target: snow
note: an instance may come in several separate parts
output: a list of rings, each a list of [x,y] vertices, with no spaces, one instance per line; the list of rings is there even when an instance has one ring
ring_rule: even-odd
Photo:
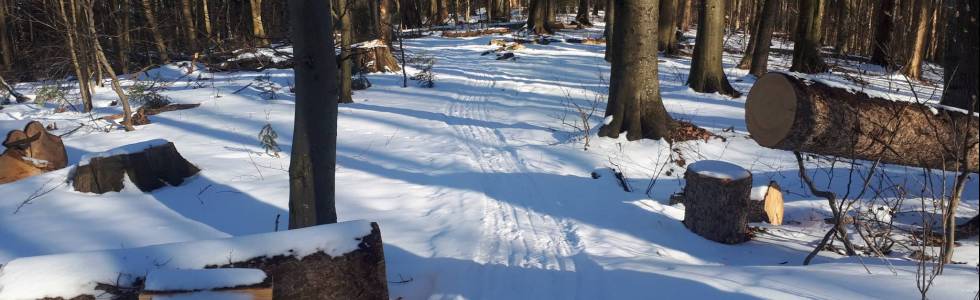
[[[728,162],[712,160],[703,160],[690,164],[687,169],[700,175],[725,180],[737,180],[746,178],[751,176],[750,172],[739,166]]]
[[[919,298],[915,285],[916,261],[908,258],[909,250],[897,247],[887,256],[847,257],[825,250],[808,267],[800,264],[829,227],[830,207],[801,184],[793,153],[759,147],[748,135],[744,120],[744,99],[697,93],[685,86],[691,58],[663,57],[659,69],[664,105],[675,119],[689,121],[728,139],[674,144],[689,165],[704,160],[728,161],[753,173],[753,187],[776,181],[784,191],[784,226],[771,226],[748,243],[733,246],[713,243],[691,233],[683,225],[684,208],[668,206],[670,195],[683,190],[685,168],[672,163],[672,147],[663,141],[600,138],[595,134],[604,120],[609,68],[603,57],[603,46],[560,43],[525,45],[514,62],[479,55],[492,48],[489,36],[455,39],[428,36],[404,41],[410,56],[424,52],[435,57],[436,88],[401,87],[402,74],[369,74],[373,87],[353,94],[356,103],[339,106],[336,203],[340,220],[377,219],[382,228],[390,295],[396,299],[618,299],[655,298],[726,299],[788,298],[859,299]],[[110,88],[96,87],[94,113],[54,113],[55,105],[6,105],[0,113],[0,130],[21,129],[30,120],[57,124],[63,136],[70,164],[79,164],[87,157],[143,141],[169,140],[202,172],[181,184],[143,193],[134,187],[101,195],[76,193],[66,183],[71,167],[0,186],[0,299],[19,299],[12,296],[90,290],[93,280],[112,282],[125,270],[124,281],[160,269],[195,269],[258,253],[286,251],[286,244],[304,245],[330,237],[317,235],[275,243],[238,244],[235,239],[284,229],[288,223],[289,167],[295,97],[285,88],[271,100],[255,85],[234,93],[262,77],[283,88],[293,85],[293,70],[268,69],[263,72],[209,73],[200,69],[191,75],[174,63],[129,78],[162,80],[169,84],[163,93],[177,103],[201,103],[201,107],[151,116],[152,123],[127,133],[98,117],[122,112],[109,104],[116,97]],[[973,238],[959,241],[954,260],[928,293],[931,299],[971,299],[978,289],[979,242]],[[914,97],[908,83],[872,66],[836,59],[830,62],[861,76],[862,86],[834,72],[809,76],[900,99]],[[925,180],[950,180],[955,174],[938,174],[924,179],[922,169],[886,165],[880,177],[906,185],[910,197],[895,219],[913,230]],[[847,185],[850,163],[806,162],[817,185],[841,194],[861,188]],[[588,152],[583,150],[580,131],[564,125],[560,117],[571,101],[587,109],[596,99],[600,101],[592,118]],[[927,65],[927,83],[913,83],[916,94],[935,103],[942,89],[942,73]],[[733,67],[741,55],[725,54],[724,69],[736,89],[747,93],[755,79]],[[963,221],[977,215],[979,187],[973,174],[957,216]],[[279,133],[280,157],[267,156],[255,135],[268,123]],[[635,191],[625,193],[611,175],[592,180],[590,173],[618,166]],[[898,197],[887,192],[875,200],[870,192],[854,205],[862,211]],[[561,37],[600,37],[602,25],[588,30],[560,32]],[[789,69],[790,56],[774,53],[768,65],[775,70]],[[200,241],[214,250],[186,255],[182,243]],[[18,90],[31,97],[33,84],[18,84]],[[777,39],[773,46],[789,50],[793,46]],[[370,229],[361,223],[357,235]],[[736,34],[730,42],[745,41]],[[656,178],[649,194],[644,190]]]
[[[80,166],[88,165],[93,158],[102,158],[120,155],[132,154],[133,153],[138,153],[150,148],[166,145],[169,141],[162,139],[153,139],[125,145],[105,151],[85,154],[80,157],[78,164]]]
[[[34,299],[48,297],[60,297],[69,298],[83,294],[99,295],[95,288],[98,283],[105,283],[131,286],[138,277],[162,271],[164,277],[155,288],[186,287],[196,287],[212,284],[227,284],[254,281],[259,275],[253,272],[239,272],[221,273],[222,279],[209,275],[213,282],[171,281],[177,279],[165,269],[199,269],[209,265],[219,265],[261,257],[269,257],[279,255],[290,255],[300,258],[321,251],[330,256],[337,257],[357,249],[359,243],[357,239],[370,234],[372,228],[368,221],[351,221],[335,224],[318,226],[280,232],[260,234],[231,238],[158,245],[145,247],[99,251],[70,253],[20,258],[7,263],[0,272],[0,299]],[[179,274],[179,276],[206,276],[200,273]]]
[[[178,270],[157,270],[150,273],[146,276],[144,284],[144,290],[149,291],[196,291],[250,286],[262,283],[266,279],[266,275],[264,271],[257,269],[231,268],[224,268],[220,269]]]

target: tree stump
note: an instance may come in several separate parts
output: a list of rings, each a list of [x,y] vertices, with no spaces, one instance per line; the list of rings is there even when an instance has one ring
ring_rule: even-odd
[[[352,45],[352,56],[354,60],[355,73],[396,72],[402,69],[389,48],[380,39]]]
[[[749,201],[752,185],[752,177],[750,172],[736,165],[720,161],[699,161],[688,166],[685,176],[686,184],[684,191],[685,217],[683,224],[693,232],[707,239],[721,243],[734,244],[747,241],[749,237],[747,224],[749,209]]]
[[[980,148],[977,143],[979,118],[960,111],[936,106],[877,98],[864,94],[780,73],[767,73],[753,85],[746,102],[745,119],[752,138],[760,145],[769,148],[834,156],[910,166],[956,171],[964,169],[977,173]],[[967,151],[965,166],[960,166],[964,144],[971,145]]]
[[[782,194],[779,186],[775,181],[771,181],[768,186],[765,186],[765,191],[762,196],[762,199],[750,199],[749,222],[767,222],[773,225],[781,225],[783,221],[784,204]]]
[[[117,192],[123,190],[123,176],[126,175],[142,192],[148,192],[167,185],[176,186],[182,184],[184,179],[199,172],[198,168],[183,158],[176,149],[173,143],[161,140],[156,140],[128,146],[95,155],[86,162],[84,158],[75,171],[73,179],[73,186],[75,190],[81,192],[102,194],[108,192]],[[108,155],[114,153],[120,154]]]
[[[11,182],[35,175],[60,169],[67,166],[67,154],[63,143],[60,137],[49,134],[41,122],[33,121],[27,124],[23,130],[11,130],[2,144],[6,149],[0,157],[0,184]]]

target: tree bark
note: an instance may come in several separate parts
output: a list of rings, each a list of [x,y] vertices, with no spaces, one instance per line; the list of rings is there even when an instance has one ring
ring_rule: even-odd
[[[978,169],[978,118],[961,112],[909,102],[903,102],[871,97],[863,93],[856,93],[817,82],[808,82],[796,77],[780,73],[769,73],[758,80],[752,89],[746,102],[746,123],[752,138],[760,145],[769,148],[811,153],[918,167],[956,171],[964,169],[976,173]],[[961,167],[958,147],[962,147],[964,138],[969,138],[966,164]]]
[[[657,140],[663,138],[671,142],[670,130],[673,121],[667,112],[660,96],[656,45],[658,21],[658,8],[659,4],[657,0],[634,0],[630,1],[613,1],[617,15],[615,21],[613,37],[615,45],[611,70],[609,99],[606,110],[606,118],[612,120],[601,127],[598,134],[603,137],[617,138],[623,132],[627,132],[627,139],[631,141],[645,138]]]
[[[895,5],[894,0],[882,0],[876,14],[876,23],[874,39],[872,43],[873,51],[871,58],[871,63],[882,66],[890,67],[893,63],[890,56],[891,48],[890,47],[894,21]]]
[[[119,8],[121,11],[120,16],[117,21],[117,29],[118,37],[117,45],[119,50],[117,54],[119,59],[118,64],[123,74],[129,73],[129,56],[131,45],[130,24],[130,1],[126,0],[120,0],[116,2],[120,4]]]
[[[613,44],[614,34],[615,12],[615,0],[606,0],[605,23],[604,33],[606,41],[606,47],[604,55],[604,59],[608,62],[612,63],[615,45]],[[537,0],[530,0],[533,1]]]
[[[686,84],[695,91],[705,93],[718,93],[736,98],[742,94],[735,90],[729,83],[722,67],[722,60],[724,37],[724,17],[725,9],[724,0],[702,0],[699,11],[699,24],[690,73]]]
[[[264,47],[269,45],[267,38],[266,33],[263,22],[262,15],[262,0],[250,0],[250,8],[252,29],[252,33],[254,37],[258,42],[256,44],[261,47]]]
[[[184,19],[184,25],[186,45],[191,52],[197,52],[197,33],[194,22],[194,17],[192,13],[192,7],[191,0],[181,0],[182,16],[183,21]]]
[[[754,45],[753,56],[750,69],[750,73],[758,78],[763,76],[767,71],[768,58],[770,50],[775,22],[775,17],[779,7],[779,0],[764,0],[763,8],[759,16],[759,23],[754,34],[756,41]]]
[[[79,53],[79,49],[76,44],[76,37],[79,32],[77,28],[77,12],[74,1],[67,3],[63,0],[59,0],[58,5],[58,9],[59,16],[63,25],[69,53],[74,71],[79,83],[80,98],[82,99],[84,112],[90,112],[93,108],[89,83],[89,74],[83,67],[84,64]]]
[[[162,63],[168,63],[170,60],[165,41],[164,40],[159,30],[158,23],[153,11],[151,0],[141,0],[143,11],[146,18],[147,25],[153,37],[157,51]]]
[[[823,60],[819,51],[820,45],[820,27],[822,15],[820,8],[822,6],[820,2],[826,0],[799,0],[799,11],[800,15],[796,25],[795,41],[793,53],[793,62],[790,71],[812,74],[826,72],[829,68]]]
[[[978,32],[978,13],[980,9],[976,1],[962,0],[946,0],[954,3],[952,7],[955,11],[949,14],[949,21],[943,64],[945,89],[941,100],[941,104],[968,110],[972,108],[974,112],[980,111],[980,101],[978,101],[978,79],[980,75],[978,71],[980,47],[980,32]]]
[[[752,176],[748,171],[736,165],[719,161],[700,161],[689,165],[685,173],[684,202],[685,210],[684,225],[693,232],[707,239],[721,243],[732,244],[741,243],[749,240],[748,229],[749,201],[752,185]]]
[[[751,35],[749,41],[742,58],[736,67],[740,69],[750,69],[754,55],[756,44],[759,43],[759,25],[763,16],[763,10],[764,0],[759,0],[756,4],[752,18],[751,24],[746,32]]]
[[[210,0],[201,0],[202,6],[202,19],[203,19],[206,36],[207,45],[210,43],[213,36],[213,30],[210,15],[210,10],[208,2]]]
[[[591,0],[579,0],[579,3],[575,20],[581,26],[585,27],[589,27],[593,26],[593,25],[590,19],[589,9],[591,8]]]
[[[340,93],[338,97],[338,103],[353,103],[352,96],[352,65],[353,61],[351,47],[353,39],[353,24],[351,18],[351,11],[348,7],[348,0],[337,0],[337,14],[340,20],[341,39],[340,64],[340,76],[339,81]]]
[[[294,65],[296,95],[295,122],[289,173],[290,178],[289,223],[290,229],[337,222],[335,203],[335,184],[337,117],[337,69],[333,39],[333,25],[329,1],[315,0],[289,0],[291,32],[294,48],[294,60],[303,62]]]
[[[8,10],[6,1],[0,0],[0,52],[2,52],[2,62],[3,66],[0,70],[6,70],[8,71],[13,69],[13,62],[14,52],[13,47],[8,30]]]
[[[916,0],[913,23],[915,27],[912,52],[908,62],[904,68],[904,74],[911,79],[918,80],[922,79],[921,68],[924,55],[926,50],[925,46],[928,21],[931,10],[929,6],[929,0]]]
[[[658,32],[658,50],[661,51],[666,55],[674,55],[679,54],[679,49],[676,37],[676,19],[675,21],[677,0],[660,0],[659,7]]]
[[[548,4],[549,0],[530,0],[529,15],[527,23],[528,30],[536,34],[542,35],[547,34],[554,34],[554,30],[552,29],[550,21],[547,17]]]

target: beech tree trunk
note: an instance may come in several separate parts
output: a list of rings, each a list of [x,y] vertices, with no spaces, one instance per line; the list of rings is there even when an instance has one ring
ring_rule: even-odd
[[[912,52],[907,64],[905,65],[903,73],[909,78],[917,80],[921,80],[922,75],[921,70],[922,63],[925,52],[926,36],[929,17],[931,10],[929,6],[929,0],[916,0],[913,25],[915,24]]]
[[[856,93],[817,82],[810,83],[790,75],[779,73],[769,73],[758,80],[753,87],[746,102],[746,123],[751,136],[759,145],[770,148],[873,161],[879,160],[885,163],[954,171],[965,169],[976,174],[978,170],[978,118],[961,112],[918,104],[870,97],[863,93]],[[966,165],[960,166],[957,148],[965,138],[972,139]]]
[[[551,20],[548,19],[548,4],[549,0],[530,0],[529,13],[527,24],[527,29],[535,34],[543,35],[546,34],[554,34],[554,31],[551,26]]]
[[[685,211],[684,225],[693,232],[707,239],[721,243],[732,244],[741,243],[749,240],[748,229],[749,204],[752,185],[752,177],[750,173],[741,167],[726,162],[716,161],[699,161],[688,166],[684,176],[686,184],[683,191]]]
[[[676,39],[676,22],[675,18],[676,14],[677,0],[660,0],[659,7],[658,32],[658,50],[661,51],[666,55],[675,55],[679,53],[678,43]]]
[[[826,0],[799,0],[798,4],[800,15],[796,25],[795,42],[793,52],[793,62],[790,71],[812,74],[826,72],[829,68],[823,60],[819,51],[820,45],[820,27],[822,15],[820,8],[821,6],[820,2]]]
[[[876,23],[874,39],[872,43],[873,51],[871,58],[871,63],[882,66],[890,67],[892,63],[890,54],[892,50],[890,46],[893,26],[895,5],[894,0],[882,0],[876,14]]]
[[[754,34],[756,41],[753,52],[753,57],[751,62],[750,73],[758,78],[763,76],[767,71],[768,58],[772,40],[775,19],[779,6],[779,0],[764,0],[763,8],[759,16],[759,23]]]
[[[185,34],[186,46],[193,52],[197,52],[197,32],[194,23],[194,17],[192,13],[192,7],[191,0],[181,0],[182,16],[184,23],[184,30]]]
[[[673,121],[667,112],[661,99],[658,75],[657,54],[658,0],[633,0],[629,1],[613,1],[617,15],[615,21],[613,37],[615,45],[611,70],[609,97],[606,110],[606,117],[612,120],[601,127],[598,134],[603,137],[617,138],[622,132],[626,131],[628,140],[636,140],[645,138],[658,140],[664,138],[671,142],[670,129]]]
[[[257,41],[257,46],[264,47],[269,45],[266,35],[266,32],[263,24],[262,15],[262,0],[250,0],[250,8],[251,18],[252,32],[254,37]]]
[[[151,0],[141,0],[142,8],[146,19],[147,25],[153,37],[157,51],[162,63],[168,63],[170,60],[166,44],[159,30],[158,23],[153,11]]]
[[[735,90],[729,83],[722,67],[722,60],[724,37],[724,30],[725,0],[702,0],[699,11],[699,24],[690,73],[686,84],[697,92],[708,93],[718,93],[736,98],[742,94]]]
[[[340,77],[339,79],[340,93],[338,97],[338,103],[353,103],[352,96],[352,68],[353,60],[351,48],[353,37],[353,24],[351,18],[351,11],[348,7],[348,0],[337,0],[337,14],[340,18],[341,43],[340,60]]]
[[[950,14],[943,64],[945,89],[941,100],[941,104],[968,110],[972,108],[974,112],[980,111],[980,101],[978,101],[978,79],[980,75],[978,71],[980,47],[980,31],[978,31],[978,13],[980,9],[976,1],[960,0],[946,0],[954,2],[955,13]]]
[[[335,183],[338,89],[337,82],[337,63],[334,47],[330,1],[316,0],[289,0],[291,40],[294,44],[294,60],[303,62],[294,65],[295,77],[295,121],[289,170],[290,184],[289,207],[289,228],[292,229],[337,222],[335,203]]]

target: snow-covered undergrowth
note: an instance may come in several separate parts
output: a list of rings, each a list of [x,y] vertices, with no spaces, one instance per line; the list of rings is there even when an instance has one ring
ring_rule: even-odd
[[[516,52],[517,60],[499,61],[479,54],[495,47],[487,45],[492,37],[458,38],[429,37],[405,40],[408,51],[435,56],[435,88],[401,87],[401,74],[369,74],[374,87],[354,94],[355,103],[339,107],[337,207],[340,220],[366,219],[380,222],[392,297],[493,299],[778,298],[862,299],[869,298],[917,298],[915,264],[901,248],[881,259],[867,256],[850,258],[823,251],[811,266],[800,266],[804,258],[829,227],[823,220],[831,215],[825,200],[811,195],[800,182],[793,153],[763,148],[747,137],[743,99],[696,93],[685,87],[690,58],[663,58],[660,67],[661,87],[666,106],[674,118],[690,121],[728,139],[677,144],[688,163],[707,159],[729,161],[750,171],[758,187],[776,180],[786,195],[785,226],[769,227],[748,243],[731,246],[708,242],[682,226],[683,206],[668,206],[670,196],[683,188],[683,169],[670,161],[671,151],[664,142],[614,140],[594,136],[603,118],[609,71],[601,46],[561,43],[529,46]],[[201,103],[201,107],[151,116],[152,123],[133,132],[103,131],[109,124],[78,113],[53,113],[53,106],[11,105],[0,111],[0,131],[22,127],[29,120],[58,123],[60,135],[87,123],[64,138],[72,164],[84,156],[141,141],[161,139],[172,141],[183,156],[203,170],[182,185],[143,194],[131,184],[121,192],[98,195],[75,193],[65,184],[70,168],[0,186],[0,265],[21,257],[71,252],[125,248],[269,232],[287,225],[288,167],[293,118],[292,71],[209,73],[199,71],[185,77],[182,69],[170,64],[143,77],[174,81],[163,93],[177,103]],[[949,266],[929,293],[933,299],[970,299],[977,291],[978,242],[975,238],[960,242],[955,259],[966,264]],[[906,81],[856,62],[832,61],[866,83],[859,85],[838,74],[819,74],[815,78],[901,99],[913,97]],[[848,165],[810,164],[817,184],[843,194],[847,190]],[[580,132],[566,125],[576,119],[572,102],[588,109],[597,98],[600,104],[591,119],[590,147],[584,152]],[[282,157],[266,156],[255,135],[268,123],[278,132]],[[732,67],[740,56],[725,55],[725,69],[736,88],[746,93],[755,79]],[[959,214],[965,219],[977,213],[978,186],[973,176]],[[107,104],[115,97],[109,88],[97,88],[96,116],[120,112]],[[889,165],[886,174],[906,182],[920,182],[921,170]],[[915,83],[916,94],[936,99],[942,86]],[[607,168],[624,172],[634,192],[624,192]],[[789,57],[778,53],[771,56],[770,69],[788,70]],[[561,35],[600,35],[601,27]],[[281,89],[270,97],[263,86],[272,84]],[[919,217],[909,208],[908,224]],[[264,85],[245,86],[261,77]],[[30,95],[30,84],[17,85]]]

